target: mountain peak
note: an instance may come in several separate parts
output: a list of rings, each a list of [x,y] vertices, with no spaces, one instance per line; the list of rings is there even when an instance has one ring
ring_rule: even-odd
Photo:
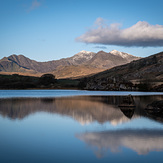
[[[8,58],[12,58],[10,57],[15,58],[22,57],[23,58],[27,58],[27,57],[21,54],[17,55],[15,54],[10,55]]]
[[[102,50],[97,53],[106,53],[106,52]]]
[[[115,50],[112,50],[110,53],[114,55],[121,56],[122,58],[126,58],[133,55],[126,53]]]
[[[116,54],[117,53],[121,53],[121,52],[116,50],[112,50],[110,53]]]
[[[83,53],[88,54],[93,52],[83,50],[78,53]]]
[[[85,62],[91,59],[91,57],[92,59],[95,54],[96,53],[92,52],[83,50],[73,56],[73,62],[79,64],[79,63],[82,64],[80,63]]]

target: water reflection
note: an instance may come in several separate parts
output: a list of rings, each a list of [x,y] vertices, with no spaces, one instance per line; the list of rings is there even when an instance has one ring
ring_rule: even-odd
[[[81,96],[81,97],[58,98],[22,98],[4,99],[0,99],[0,114],[4,117],[8,117],[11,119],[22,119],[30,115],[41,111],[48,112],[52,114],[56,114],[55,113],[66,116],[69,116],[76,120],[82,124],[87,124],[96,121],[99,123],[109,122],[114,125],[128,121],[132,118],[132,119],[137,118],[141,116],[147,116],[150,114],[145,110],[146,106],[153,101],[159,100],[163,99],[163,96],[138,96],[132,97],[135,105],[127,105],[126,103],[122,103],[122,97],[114,96],[106,96],[102,97],[90,96],[86,97]],[[163,122],[163,117],[159,117],[158,120]],[[152,118],[156,120],[158,119],[151,116],[148,116]]]
[[[76,97],[72,98],[48,98],[40,99],[42,98],[35,99],[31,98],[27,99],[28,98],[22,99],[2,99],[0,102],[0,111],[1,115],[6,116],[12,119],[22,119],[31,114],[42,111],[48,112],[53,114],[56,113],[62,115],[69,116],[73,118],[82,124],[87,124],[96,121],[100,123],[103,123],[109,121],[114,124],[125,121],[129,121],[128,120],[127,116],[126,118],[123,113],[119,111],[118,104],[118,99],[115,97],[107,98],[109,97]]]
[[[160,101],[153,101],[152,103],[148,104],[146,108],[145,109],[146,115],[151,118],[158,121],[163,122],[163,100],[158,100]]]
[[[104,156],[103,155],[109,150],[112,152],[119,152],[121,149],[121,147],[126,147],[131,149],[138,153],[139,155],[143,155],[148,153],[152,151],[159,151],[163,150],[163,130],[137,130],[130,130],[125,129],[125,130],[110,131],[100,132],[86,132],[88,133],[77,134],[76,137],[81,140],[88,144],[95,152],[98,157]]]
[[[115,152],[119,157],[115,156],[116,160],[123,156],[116,153],[122,152],[124,157],[128,157],[128,152],[134,151],[135,155],[147,155],[153,151],[163,151],[163,131],[162,126],[163,118],[162,114],[157,114],[150,110],[146,109],[152,102],[163,100],[163,96],[134,96],[130,102],[129,97],[111,96],[79,96],[81,97],[55,98],[20,98],[0,99],[0,120],[7,126],[2,126],[4,133],[1,131],[2,138],[0,143],[4,143],[0,150],[4,155],[8,152],[3,152],[5,148],[8,151],[17,151],[16,148],[25,149],[27,146],[30,152],[33,148],[32,154],[34,158],[35,156],[34,152],[40,158],[41,153],[45,153],[45,157],[49,159],[49,152],[52,159],[55,152],[60,152],[55,155],[63,159],[63,154],[71,153],[72,158],[77,149],[86,157],[92,157],[92,154],[89,155],[87,148],[83,147],[83,142],[89,146],[95,153],[97,157],[102,157],[110,151],[110,153]],[[38,118],[37,115],[33,117],[33,121],[28,117],[38,112],[47,112],[54,116],[47,115],[46,119]],[[89,124],[88,126],[82,126],[66,119],[62,116],[69,117],[77,121],[82,125]],[[141,117],[147,117],[148,121],[142,125]],[[101,128],[99,130],[91,123],[96,121]],[[109,122],[109,127],[103,128],[107,123],[104,122]],[[57,120],[55,113],[61,115]],[[80,152],[78,156],[75,153],[75,158],[81,157]],[[157,126],[156,129],[153,124],[154,120]],[[137,124],[133,123],[137,123],[142,127],[137,128]],[[7,117],[6,121],[1,117]],[[28,157],[26,154],[26,150],[24,150],[25,156]],[[19,158],[19,151],[16,157]],[[19,123],[20,127],[17,127],[17,123]],[[47,123],[41,122],[45,120]],[[162,157],[162,153],[158,156]],[[135,161],[139,162],[139,158]],[[21,121],[26,118],[27,120]],[[137,122],[133,122],[134,119]],[[69,150],[71,146],[72,150]],[[14,142],[18,143],[13,144]]]
[[[124,96],[120,97],[121,99],[119,106],[120,110],[124,113],[125,116],[131,119],[134,114],[135,108],[136,107],[135,102],[133,98],[133,96],[129,95],[128,96]]]

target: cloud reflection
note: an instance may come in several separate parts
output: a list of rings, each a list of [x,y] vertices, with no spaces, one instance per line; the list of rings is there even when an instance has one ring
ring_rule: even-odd
[[[140,155],[144,155],[147,154],[152,151],[162,151],[163,149],[163,130],[137,130],[129,130],[125,129],[125,130],[112,131],[100,132],[90,132],[79,134],[76,135],[76,137],[90,146],[95,152],[98,157],[102,155],[100,154],[104,151],[110,150],[112,152],[119,152],[121,149],[121,147],[125,147],[130,149],[136,152]],[[97,151],[93,149],[98,149]]]

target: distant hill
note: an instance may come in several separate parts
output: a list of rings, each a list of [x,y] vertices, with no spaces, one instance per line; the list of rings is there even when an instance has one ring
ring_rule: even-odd
[[[85,89],[93,89],[106,90],[110,90],[110,88],[114,90],[114,87],[116,90],[120,90],[119,89],[122,84],[125,90],[126,88],[126,83],[128,86],[130,82],[137,81],[141,82],[141,81],[146,83],[151,82],[163,82],[163,52],[156,54],[148,57],[133,61],[127,64],[115,67],[105,71],[101,72],[90,77],[86,78],[83,79],[83,84],[85,87]]]
[[[32,60],[22,55],[12,55],[8,57],[5,57],[0,60],[0,73],[3,74],[11,74],[15,73],[24,75],[28,74],[29,75],[39,76],[43,74],[44,73],[50,73],[54,74],[57,78],[71,78],[78,77],[95,73],[120,65],[131,62],[131,61],[141,59],[138,57],[136,57],[127,53],[120,52],[115,50],[112,51],[108,53],[107,53],[103,51],[96,53],[86,51],[82,51],[69,58],[64,58],[59,60],[55,60],[46,62],[38,62],[34,60]]]

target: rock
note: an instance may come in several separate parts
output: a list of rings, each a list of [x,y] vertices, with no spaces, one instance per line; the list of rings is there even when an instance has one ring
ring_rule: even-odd
[[[152,111],[157,110],[163,111],[163,100],[159,100],[161,101],[155,101],[150,104],[147,105],[146,110],[154,110]]]

